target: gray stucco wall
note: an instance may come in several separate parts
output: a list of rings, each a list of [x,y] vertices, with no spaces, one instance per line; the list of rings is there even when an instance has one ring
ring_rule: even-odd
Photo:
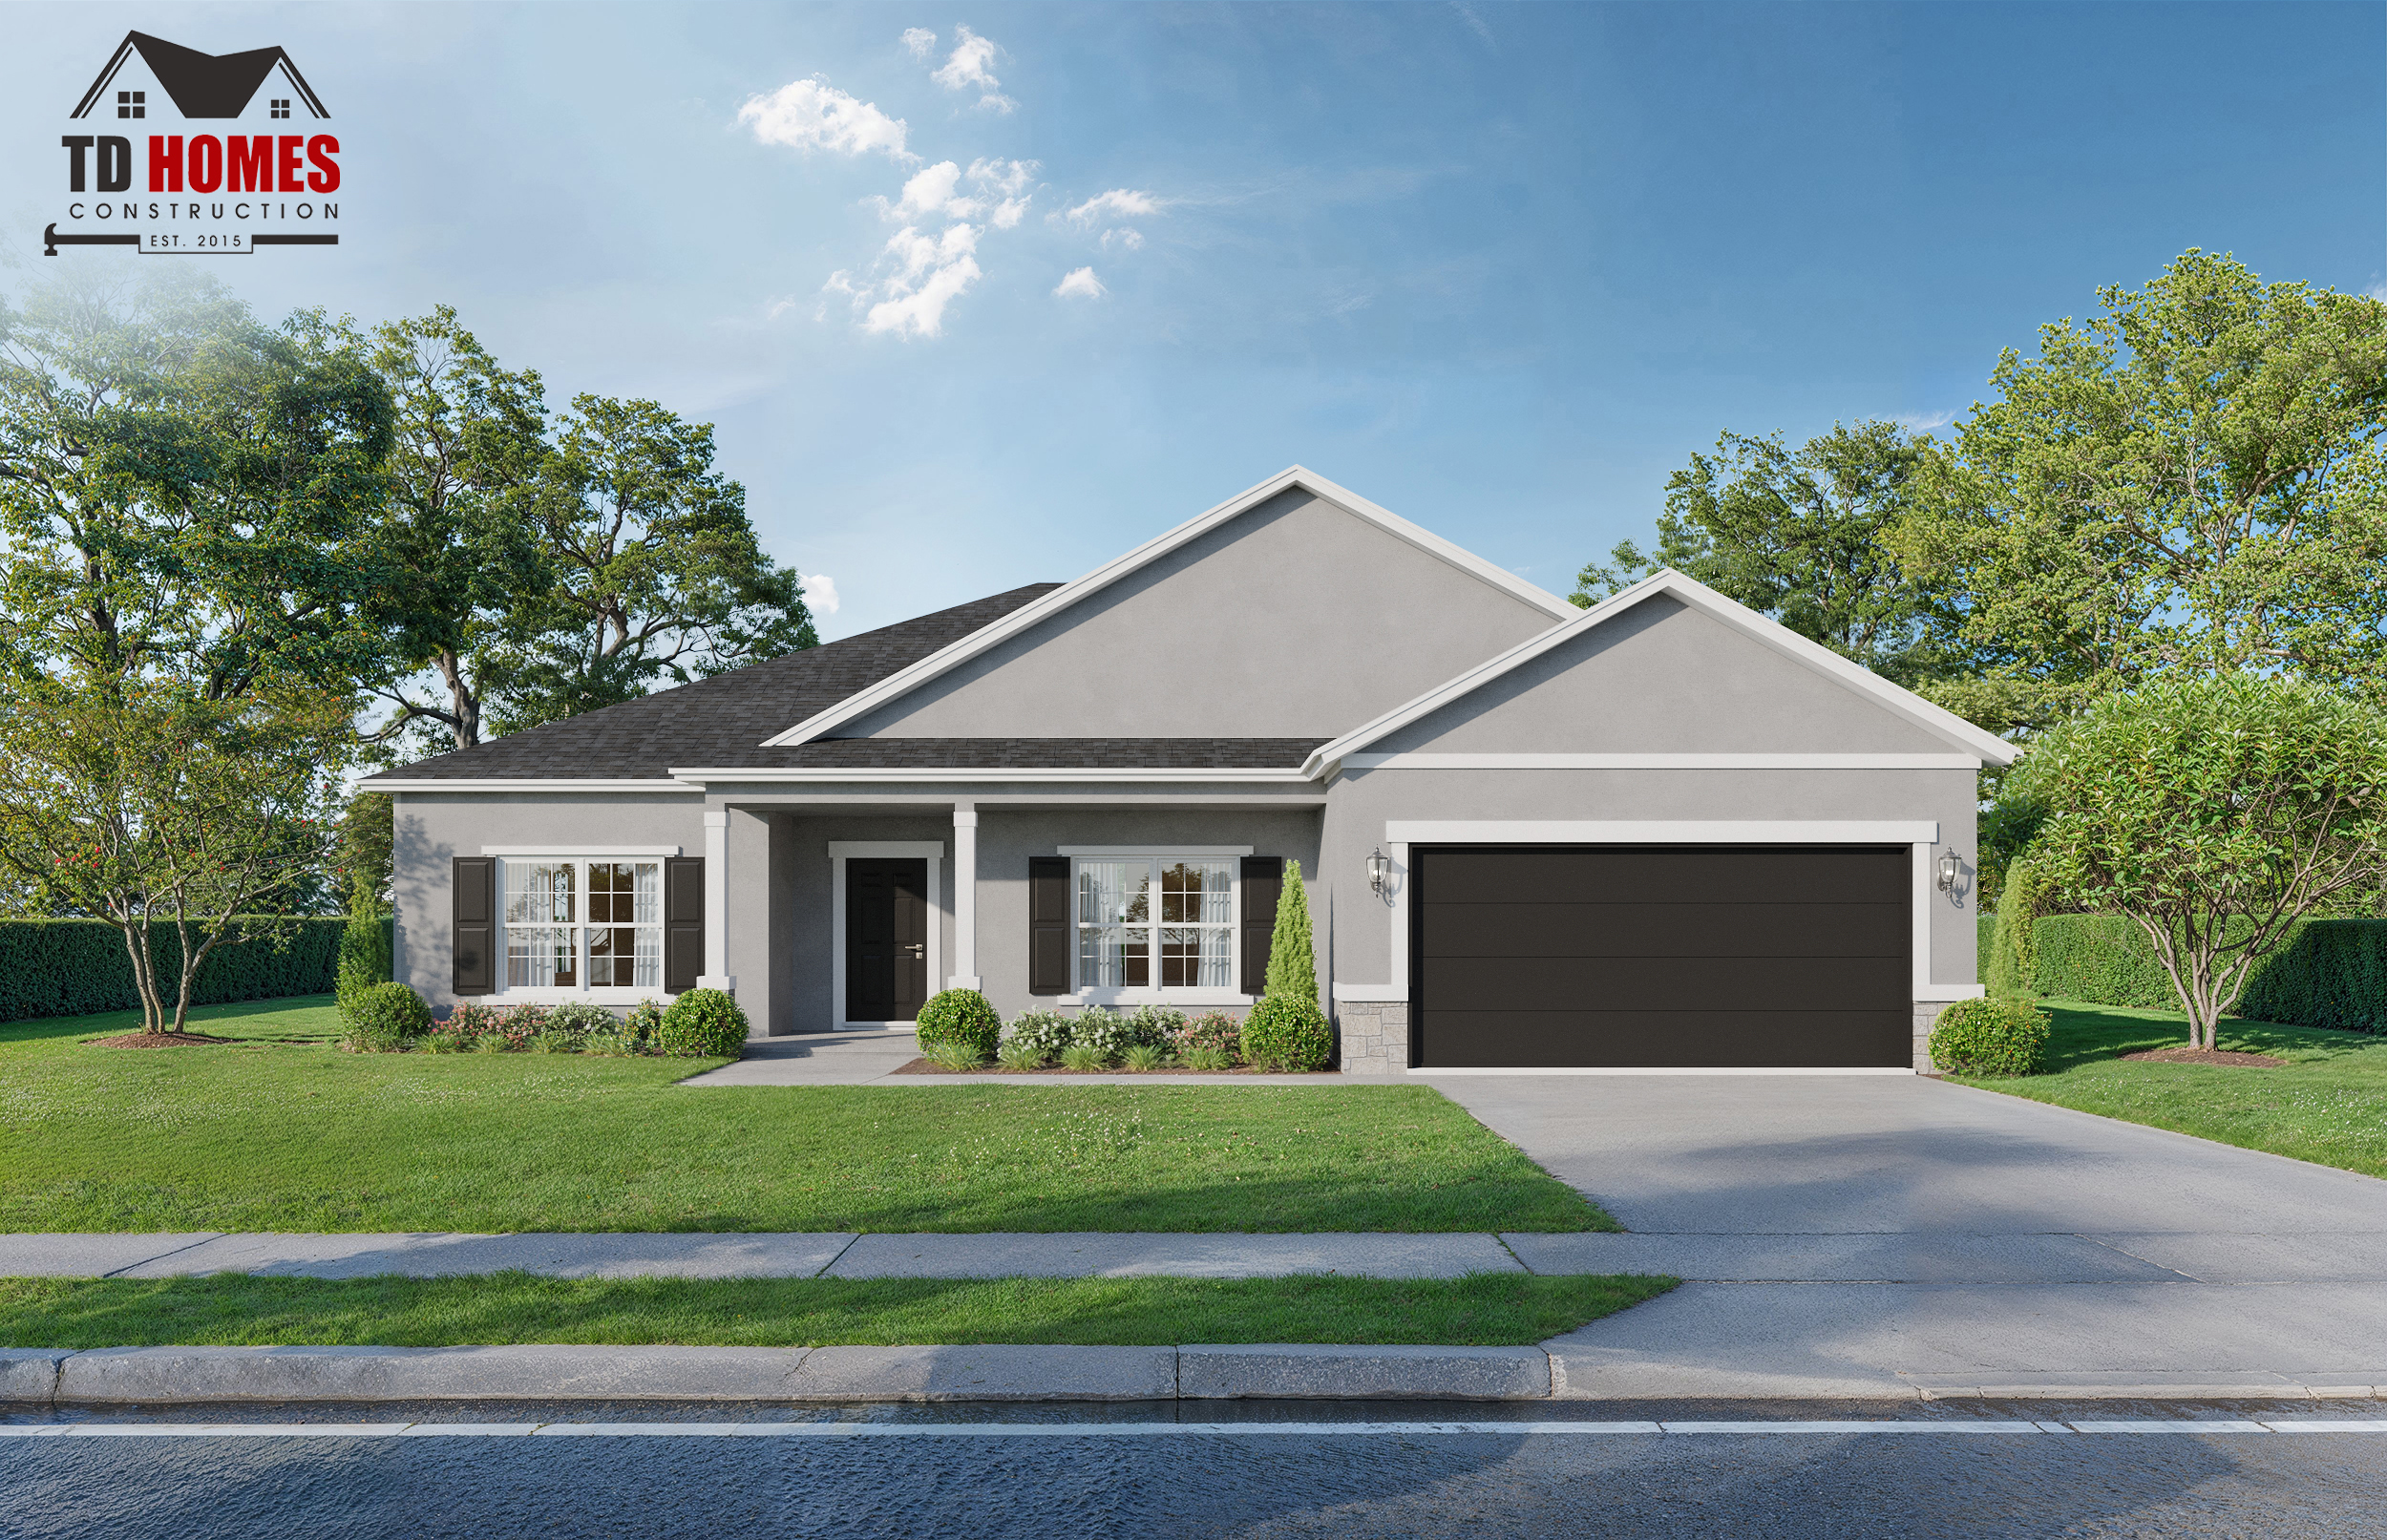
[[[1661,593],[1370,746],[1370,751],[1508,752],[1951,752],[1955,747],[1910,720]]]
[[[842,734],[903,737],[1329,737],[1362,724],[1557,622],[1543,611],[1335,506],[1297,490],[1263,504],[926,686],[843,729]]]
[[[680,845],[688,855],[705,852],[702,795],[611,797],[575,793],[447,793],[408,791],[397,795],[393,809],[394,978],[409,983],[438,1010],[454,1003],[453,981],[451,858],[482,854],[483,846]]]
[[[1364,862],[1384,837],[1386,820],[1934,820],[1944,846],[1953,846],[1970,869],[1975,860],[1976,776],[1972,770],[1377,770],[1344,774],[1334,786],[1322,831],[1320,874],[1344,896],[1333,939],[1334,978],[1344,984],[1406,983],[1390,977],[1390,907],[1366,887]],[[1932,978],[1934,982],[1970,985],[1975,979],[1976,924],[1969,890],[1958,902],[1934,889],[1930,896]]]

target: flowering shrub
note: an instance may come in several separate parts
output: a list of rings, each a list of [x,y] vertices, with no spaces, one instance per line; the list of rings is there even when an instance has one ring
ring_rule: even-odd
[[[1033,1048],[1040,1063],[1056,1062],[1074,1040],[1076,1021],[1057,1011],[1046,1009],[1025,1011],[1011,1022],[1005,1037],[1005,1044],[1024,1044]]]
[[[1128,1016],[1092,1008],[1082,1014],[1072,1025],[1071,1044],[1093,1046],[1109,1058],[1120,1058],[1129,1048],[1142,1045],[1167,1049],[1172,1045],[1175,1035],[1187,1025],[1183,1011],[1148,1005]]]
[[[1175,1035],[1175,1045],[1179,1058],[1194,1050],[1205,1050],[1222,1054],[1229,1065],[1239,1061],[1241,1026],[1235,1017],[1221,1011],[1212,1011],[1195,1018],[1179,1029]]]
[[[513,1052],[527,1051],[533,1039],[548,1025],[549,1008],[539,1004],[525,1004],[502,1011],[493,1012],[491,1027],[482,1034],[476,1044],[477,1050],[485,1052]]]

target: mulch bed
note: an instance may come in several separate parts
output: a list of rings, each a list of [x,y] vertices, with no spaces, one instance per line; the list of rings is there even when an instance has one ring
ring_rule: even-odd
[[[2284,1067],[2288,1062],[2279,1058],[2256,1053],[2175,1046],[2121,1055],[2124,1061],[2139,1062],[2260,1067]]]
[[[995,1064],[965,1071],[952,1070],[923,1056],[912,1060],[893,1070],[895,1074],[941,1075],[965,1073],[1059,1077],[1144,1073],[1228,1078],[1272,1072],[1245,1066],[1215,1071],[1197,1071],[1175,1065],[1149,1071],[1135,1071],[1117,1066],[1097,1070],[1083,1071],[1058,1067],[1049,1067],[1032,1070],[1018,1070]]]
[[[173,1032],[152,1033],[137,1032],[90,1041],[89,1045],[133,1048],[141,1048],[231,1044],[240,1040],[189,1032]]]

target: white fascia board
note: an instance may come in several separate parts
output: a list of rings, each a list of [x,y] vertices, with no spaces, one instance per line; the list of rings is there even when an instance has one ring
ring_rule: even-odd
[[[1057,846],[1057,855],[1078,857],[1138,856],[1153,857],[1185,856],[1247,856],[1253,854],[1252,846],[1208,846],[1150,843],[1136,846]]]
[[[1557,626],[1530,639],[1312,752],[1303,769],[1317,774],[1392,732],[1426,716],[1661,592],[1740,631],[1783,655],[1869,697],[1966,752],[1974,764],[2011,765],[2019,753],[2012,745],[1672,569],[1661,569]]]
[[[1384,830],[1387,843],[1463,844],[1830,844],[1931,845],[1938,843],[1938,823],[1931,820],[1387,820]]]
[[[1128,576],[1269,499],[1297,487],[1336,505],[1412,545],[1559,620],[1575,613],[1573,604],[1298,465],[1268,479],[886,678],[764,742],[764,747],[788,747],[809,742],[907,693]]]
[[[1981,759],[1973,753],[1764,753],[1743,752],[1690,753],[1556,752],[1553,753],[1358,752],[1342,756],[1344,770],[1978,770]]]
[[[393,793],[433,792],[565,792],[662,794],[699,792],[702,787],[678,779],[529,778],[417,778],[376,776],[357,781],[356,789]]]
[[[1312,778],[1293,769],[1171,769],[1150,768],[964,769],[924,767],[844,769],[808,767],[797,769],[744,768],[672,770],[691,791],[714,783],[875,784],[939,783],[1092,783],[1114,782],[1307,784]]]
[[[683,846],[675,845],[661,846],[550,845],[482,845],[478,854],[488,856],[514,857],[602,858],[617,857],[677,857],[684,854]]]

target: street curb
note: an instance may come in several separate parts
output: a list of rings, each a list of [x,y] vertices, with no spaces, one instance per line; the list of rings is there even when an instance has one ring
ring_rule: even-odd
[[[1636,1399],[2282,1401],[2387,1398],[2387,1371],[2272,1373],[2240,1370],[2174,1373],[1987,1372],[1904,1375],[1877,1380],[1648,1364],[1608,1381],[1584,1362],[1570,1377],[1566,1348],[1288,1344],[1191,1344],[1175,1347],[1035,1345],[773,1347],[525,1345],[440,1347],[154,1347],[84,1350],[0,1349],[0,1402],[17,1405],[431,1401],[742,1401],[793,1403],[989,1402],[1138,1402],[1230,1399],[1547,1401]]]

